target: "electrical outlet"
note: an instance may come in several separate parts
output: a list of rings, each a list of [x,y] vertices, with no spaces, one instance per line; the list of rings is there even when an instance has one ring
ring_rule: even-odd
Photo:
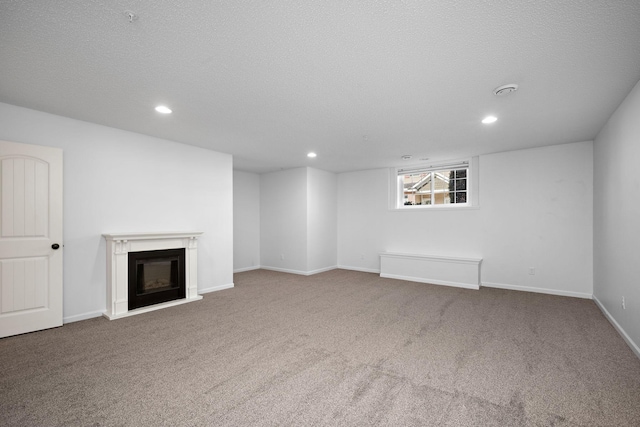
[[[626,297],[622,296],[622,300],[621,305],[623,310],[626,310],[626,303],[625,298]]]
[[[281,260],[284,260],[285,258],[284,254],[281,254],[280,256]]]
[[[363,254],[362,253],[360,259],[363,260],[365,259],[365,255]]]
[[[535,269],[534,267],[530,267],[529,270],[528,274],[531,275],[535,275]]]

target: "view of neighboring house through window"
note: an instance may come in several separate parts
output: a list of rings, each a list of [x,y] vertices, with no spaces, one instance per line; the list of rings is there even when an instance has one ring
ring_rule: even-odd
[[[469,167],[467,161],[459,164],[435,166],[412,169],[402,169],[398,170],[399,187],[402,191],[399,207],[404,206],[417,206],[432,205],[467,204],[468,198],[468,175]]]

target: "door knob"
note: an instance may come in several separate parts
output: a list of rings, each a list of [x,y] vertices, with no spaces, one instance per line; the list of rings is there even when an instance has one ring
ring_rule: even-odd
[[[52,244],[51,248],[55,250],[59,249],[60,245],[56,243],[55,243],[53,244]]]

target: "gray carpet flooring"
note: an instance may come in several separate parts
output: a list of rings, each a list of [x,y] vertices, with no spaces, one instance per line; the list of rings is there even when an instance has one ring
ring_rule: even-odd
[[[356,426],[360,425],[427,426],[640,426],[640,362],[590,300],[494,289],[475,291],[384,279],[374,274],[337,270],[308,277],[258,270],[235,275],[235,288],[205,295],[200,301],[114,321],[99,318],[68,324],[63,327],[0,340],[0,426]]]

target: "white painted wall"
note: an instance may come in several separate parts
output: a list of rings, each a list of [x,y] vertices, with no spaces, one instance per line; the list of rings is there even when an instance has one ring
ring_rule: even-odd
[[[601,307],[623,334],[636,353],[640,358],[640,268],[638,244],[640,240],[640,177],[638,173],[640,154],[640,83],[638,83],[600,132],[595,141],[594,157],[595,161],[595,189],[594,222],[595,228],[594,241],[595,245],[594,268],[594,297]],[[622,308],[621,300],[624,295],[627,309]]]
[[[307,218],[308,250],[307,255],[308,259],[307,270],[313,272],[335,268],[337,264],[337,178],[336,174],[312,168],[307,168]]]
[[[262,267],[275,270],[307,275],[336,267],[337,255],[337,187],[337,178],[335,174],[311,168],[298,168],[260,175],[260,255]]]
[[[101,234],[107,232],[187,230],[203,231],[204,235],[199,240],[198,268],[199,290],[233,284],[232,156],[191,146],[0,103],[0,139],[17,142],[59,147],[64,150],[64,319],[70,321],[99,315],[106,309],[106,246]]]
[[[302,274],[307,272],[307,167],[275,172],[261,175],[260,184],[260,249],[261,263],[263,267]]]
[[[481,197],[480,222],[481,233],[482,281],[484,286],[534,288],[545,292],[591,298],[593,291],[593,143],[585,142],[495,154],[481,157],[480,174]],[[535,267],[535,275],[527,274],[530,267]]]
[[[483,258],[482,283],[486,286],[496,286],[585,297],[590,297],[593,289],[592,263],[593,197],[592,142],[570,144],[482,156],[479,160],[479,208],[435,210],[388,210],[388,170],[384,169],[345,173],[338,175],[338,263],[341,267],[367,271],[379,271],[379,252],[386,251]],[[528,267],[535,267],[535,276],[528,275]]]
[[[233,229],[234,253],[233,264],[234,272],[244,271],[260,268],[260,178],[258,174],[233,170]]]

